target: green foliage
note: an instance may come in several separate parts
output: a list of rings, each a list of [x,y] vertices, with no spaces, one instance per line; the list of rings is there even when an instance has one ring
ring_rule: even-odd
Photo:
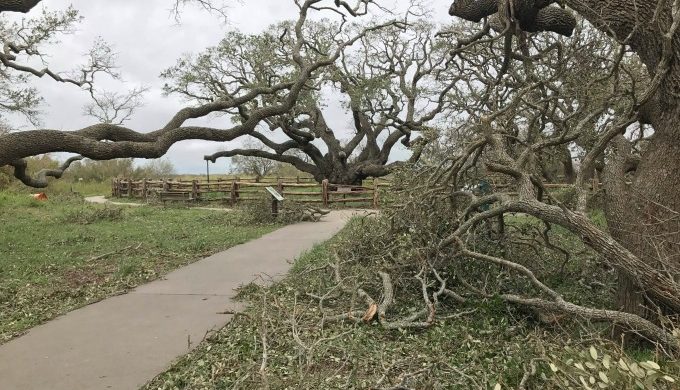
[[[16,44],[20,43],[22,50],[16,53],[18,58],[17,63],[30,63],[29,59],[39,57],[46,47],[55,43],[61,34],[66,34],[72,31],[81,19],[78,13],[72,6],[65,10],[55,11],[44,10],[39,14],[33,17],[17,19],[0,18],[0,38],[5,43],[12,42]],[[40,105],[43,101],[38,89],[29,83],[32,76],[26,72],[15,71],[4,66],[0,74],[0,88],[2,92],[2,104],[0,104],[0,115],[7,113],[24,115],[33,124],[39,123]]]
[[[123,219],[123,209],[120,207],[103,207],[89,206],[66,211],[61,220],[66,223],[79,224],[86,225],[102,221],[118,221]]]
[[[586,350],[579,350],[566,346],[560,355],[551,354],[548,360],[548,366],[550,370],[541,375],[545,382],[558,389],[572,389],[576,388],[588,390],[597,389],[636,390],[675,389],[680,380],[680,367],[676,364],[667,364],[667,368],[652,360],[645,360],[641,361],[621,353],[613,356],[601,346],[592,346]]]

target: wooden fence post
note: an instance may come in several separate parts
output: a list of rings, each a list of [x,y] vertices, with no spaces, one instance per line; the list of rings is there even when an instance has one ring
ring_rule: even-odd
[[[235,180],[232,181],[231,192],[231,205],[233,206],[236,204],[237,200],[237,181]]]
[[[322,198],[324,207],[328,207],[329,201],[329,195],[328,193],[329,183],[328,179],[324,179],[322,182]]]
[[[279,179],[277,185],[278,192],[283,196],[284,188],[284,184],[282,179]]]
[[[373,208],[375,209],[379,208],[380,204],[379,203],[379,183],[377,178],[374,179],[374,184],[373,203]]]
[[[147,196],[148,188],[147,180],[148,179],[144,178],[142,184],[142,199],[147,200],[148,194]]]
[[[199,190],[198,182],[197,180],[193,180],[192,183],[192,199],[193,201],[197,201],[198,199],[199,193],[198,189]]]
[[[133,183],[131,179],[128,179],[128,198],[132,198],[132,195]]]

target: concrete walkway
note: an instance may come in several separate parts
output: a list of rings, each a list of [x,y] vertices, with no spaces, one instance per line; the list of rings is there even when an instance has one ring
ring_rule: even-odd
[[[0,346],[0,389],[17,390],[63,390],[136,389],[167,369],[175,359],[187,353],[203,339],[207,332],[223,327],[233,316],[219,313],[242,310],[241,306],[232,299],[238,286],[257,280],[269,283],[285,274],[296,257],[316,244],[331,238],[345,225],[352,212],[333,212],[320,222],[291,225],[257,239],[192,264],[167,275],[164,279],[142,286],[127,294],[110,298],[74,311],[31,330],[25,335]]]
[[[142,206],[144,205],[140,203],[126,202],[115,202],[111,201],[104,196],[93,196],[89,197],[86,197],[85,200],[86,202],[98,204],[110,204],[115,205],[126,206],[137,207]]]

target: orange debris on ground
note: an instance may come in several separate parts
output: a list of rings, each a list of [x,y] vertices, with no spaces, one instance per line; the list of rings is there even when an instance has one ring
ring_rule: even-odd
[[[47,195],[43,192],[36,194],[32,194],[33,199],[41,201],[47,201],[48,199]]]

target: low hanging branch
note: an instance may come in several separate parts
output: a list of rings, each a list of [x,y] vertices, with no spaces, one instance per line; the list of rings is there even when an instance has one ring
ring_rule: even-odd
[[[53,178],[58,179],[62,177],[64,173],[70,166],[74,162],[82,160],[84,156],[75,156],[66,160],[59,168],[53,169],[43,169],[36,173],[32,178],[28,172],[27,173],[28,165],[24,159],[8,164],[14,168],[14,176],[28,186],[35,188],[46,188],[49,184],[48,178]]]

